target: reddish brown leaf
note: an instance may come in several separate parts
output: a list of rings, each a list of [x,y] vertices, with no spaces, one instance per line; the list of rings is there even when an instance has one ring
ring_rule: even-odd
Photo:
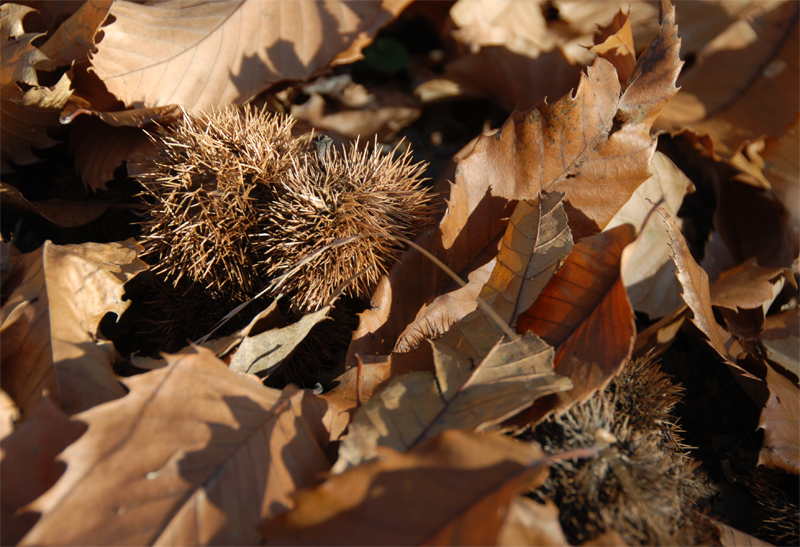
[[[759,465],[782,469],[787,472],[796,475],[800,474],[800,390],[797,385],[767,365],[766,382],[770,391],[770,396],[761,414],[759,425],[764,431],[764,438],[758,461]]]
[[[15,400],[25,416],[36,407],[43,389],[47,389],[69,415],[124,395],[125,391],[115,378],[110,365],[113,355],[113,344],[99,338],[98,328],[101,319],[110,311],[119,317],[129,305],[130,301],[123,301],[124,283],[147,266],[136,257],[141,249],[132,239],[121,243],[56,246],[48,241],[42,248],[30,254],[19,264],[22,280],[0,310],[2,386]]]
[[[169,366],[125,380],[130,392],[125,397],[79,414],[72,420],[85,422],[90,429],[61,455],[68,469],[52,489],[29,506],[43,515],[21,544],[169,544],[192,545],[225,544],[252,544],[257,541],[257,522],[290,506],[289,493],[300,487],[316,484],[316,474],[329,468],[319,443],[328,441],[321,419],[328,405],[303,391],[273,391],[232,372],[208,350],[198,348],[196,353],[167,357]]]
[[[540,484],[547,474],[546,459],[539,446],[519,443],[502,436],[447,431],[405,455],[387,449],[382,449],[382,457],[333,477],[314,490],[302,491],[295,496],[295,509],[263,524],[261,530],[269,545],[296,545],[417,545],[421,544],[490,545],[495,543],[504,511],[516,493],[526,486]]]
[[[606,384],[630,358],[635,338],[635,323],[620,272],[623,251],[634,239],[635,231],[631,225],[623,225],[614,229],[582,240],[576,244],[563,266],[544,289],[535,303],[517,319],[518,332],[532,331],[557,349],[555,364],[558,373],[571,378],[574,386],[570,391],[541,400],[527,417],[536,421],[555,408],[565,408],[575,401],[581,401]]]
[[[78,421],[72,421],[52,403],[48,397],[42,397],[32,415],[11,434],[0,442],[0,451],[2,458],[0,469],[3,479],[0,485],[0,531],[3,545],[14,545],[28,532],[38,519],[38,514],[20,510],[51,488],[67,468],[63,461],[57,461],[56,456],[86,431],[86,425]]]

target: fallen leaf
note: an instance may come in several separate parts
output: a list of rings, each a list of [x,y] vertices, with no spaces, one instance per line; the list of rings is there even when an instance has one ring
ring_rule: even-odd
[[[168,356],[169,366],[124,380],[130,391],[125,397],[74,416],[73,420],[88,423],[88,431],[61,454],[68,469],[54,487],[27,507],[42,513],[41,519],[20,544],[49,544],[94,545],[122,543],[144,545],[169,543],[182,545],[251,544],[258,542],[256,527],[261,518],[276,514],[292,505],[288,494],[299,487],[316,485],[316,473],[326,470],[329,465],[318,442],[327,440],[327,432],[322,429],[322,415],[327,409],[325,403],[302,391],[279,391],[266,388],[232,372],[209,351],[198,347],[195,354]]]
[[[529,334],[515,340],[498,342],[481,362],[475,363],[459,354],[457,348],[450,348],[439,342],[433,342],[436,373],[418,372],[394,378],[384,390],[377,394],[358,410],[339,449],[339,459],[331,470],[335,473],[340,473],[364,461],[377,457],[379,445],[404,452],[423,441],[434,437],[447,429],[486,429],[521,411],[543,395],[569,389],[570,382],[554,373],[552,367],[553,349],[535,336]]]
[[[61,23],[40,49],[48,59],[40,65],[46,70],[53,70],[60,66],[65,66],[85,61],[94,50],[94,39],[97,32],[108,16],[113,0],[100,0],[91,2],[86,2],[65,21]]]
[[[126,390],[116,381],[110,365],[113,357],[113,344],[99,339],[98,327],[102,318],[110,311],[120,317],[130,302],[123,301],[124,283],[147,267],[137,256],[141,249],[132,239],[121,243],[56,246],[48,241],[38,250],[27,255],[21,263],[22,281],[14,290],[0,310],[0,332],[3,342],[0,348],[3,388],[14,398],[25,417],[36,407],[43,389],[48,389],[51,395],[69,415],[124,395]]]
[[[681,91],[663,111],[656,127],[677,131],[685,128],[709,134],[714,141],[715,152],[730,159],[744,141],[758,139],[764,135],[779,136],[783,134],[797,110],[797,97],[800,92],[800,73],[798,69],[798,3],[785,1],[755,18],[739,20],[707,45],[697,54],[695,64],[680,78]]]
[[[731,547],[770,547],[773,545],[763,541],[717,520],[713,520],[713,525],[720,531],[720,541],[722,546]]]
[[[47,60],[46,56],[31,43],[40,35],[24,32],[23,23],[24,16],[34,11],[33,8],[12,4],[4,4],[0,9],[0,38],[3,44],[3,61],[0,73],[0,111],[3,121],[0,131],[0,140],[2,144],[2,169],[6,172],[10,167],[9,160],[20,166],[38,161],[31,148],[46,148],[56,144],[47,131],[58,126],[58,112],[71,94],[69,73],[63,74],[55,86],[49,87],[40,86],[35,68],[38,64]]]
[[[470,156],[459,165],[447,212],[438,229],[421,236],[417,242],[463,278],[471,271],[485,264],[487,257],[475,263],[485,250],[494,247],[507,226],[503,219],[511,213],[508,200],[531,199],[543,192],[564,192],[570,227],[576,239],[592,234],[606,225],[649,174],[647,170],[656,144],[648,133],[652,120],[675,92],[674,83],[681,65],[677,55],[679,44],[674,23],[674,10],[667,4],[661,34],[640,58],[629,86],[622,96],[614,67],[603,59],[597,59],[582,78],[575,96],[568,95],[549,105],[542,103],[530,112],[513,114],[495,135],[479,138]],[[379,283],[372,297],[373,308],[363,313],[348,353],[347,367],[354,366],[354,353],[365,355],[388,354],[399,336],[424,306],[429,304],[448,287],[449,277],[420,253],[411,249],[402,255],[398,264]],[[403,290],[402,299],[395,294],[411,285],[415,291]]]
[[[93,69],[111,92],[128,106],[151,107],[179,103],[189,110],[198,110],[230,103],[241,104],[278,81],[305,79],[328,66],[340,54],[346,52],[351,61],[358,52],[348,51],[355,42],[363,48],[379,29],[399,13],[408,2],[349,3],[333,0],[320,4],[307,1],[261,2],[257,0],[231,0],[223,2],[192,4],[170,1],[145,6],[121,0],[114,3],[109,12],[114,21],[102,28],[104,35],[96,44],[97,52],[90,57]],[[194,59],[211,59],[198,64]]]
[[[74,442],[86,431],[86,425],[78,421],[72,421],[46,397],[42,397],[33,413],[10,435],[0,440],[0,472],[4,476],[0,486],[0,533],[3,545],[16,545],[38,520],[39,515],[23,509],[54,485],[66,468],[65,462],[56,460],[57,455]]]
[[[315,489],[296,493],[294,509],[262,524],[261,530],[267,544],[278,545],[418,545],[422,544],[459,545],[494,545],[503,519],[504,510],[518,492],[527,486],[540,484],[547,475],[547,459],[538,445],[518,443],[506,437],[450,430],[422,444],[407,455],[383,448],[380,458],[333,477]]]
[[[567,22],[572,31],[592,37],[597,29],[598,25],[603,26],[610,24],[615,16],[622,10],[630,10],[630,21],[633,32],[635,51],[642,51],[658,32],[659,28],[658,21],[659,11],[656,3],[636,0],[630,0],[595,2],[586,2],[579,0],[555,0],[552,5],[558,10],[560,20]],[[681,35],[684,28],[681,24]]]
[[[20,412],[12,398],[4,391],[0,389],[0,440],[6,437],[14,431],[14,424],[20,420]]]
[[[652,216],[647,224],[643,225],[656,203],[663,198],[662,207],[675,219],[686,195],[695,190],[692,182],[662,153],[656,151],[649,169],[651,175],[636,191],[604,229],[609,230],[622,224],[630,224],[640,231],[639,241],[623,273],[623,281],[633,310],[648,314],[651,320],[669,315],[684,304],[678,290],[679,284],[673,272],[669,244],[670,240],[665,225]]]
[[[767,317],[761,339],[767,351],[768,358],[796,376],[800,378],[800,308],[795,307],[782,313],[773,315]]]
[[[623,252],[635,238],[635,229],[629,225],[622,225],[612,230],[586,238],[578,242],[567,257],[564,266],[557,271],[534,304],[519,316],[516,327],[518,332],[532,332],[557,349],[554,365],[559,374],[572,379],[572,390],[541,399],[527,416],[528,421],[537,421],[554,409],[563,410],[576,401],[583,401],[598,389],[603,389],[631,357],[636,331],[632,310],[628,301],[621,275]]]
[[[730,365],[738,369],[736,358],[741,348],[731,335],[716,322],[712,308],[710,292],[707,274],[694,260],[686,244],[685,240],[672,219],[663,209],[659,209],[670,237],[674,263],[677,269],[675,273],[683,289],[682,297],[692,312],[692,323],[703,333],[711,347]]]
[[[630,6],[627,13],[619,11],[609,25],[599,28],[594,37],[595,45],[591,47],[589,51],[609,61],[617,71],[619,81],[624,86],[633,72],[636,61],[636,57],[632,30],[630,20]]]
[[[525,496],[516,496],[509,506],[507,516],[498,534],[497,545],[502,546],[534,546],[565,547],[569,546],[558,519],[559,513],[558,507],[550,500],[545,497],[545,503],[539,503]]]
[[[230,369],[236,372],[253,374],[268,371],[290,356],[297,346],[308,334],[315,325],[326,319],[333,304],[333,299],[324,306],[315,312],[304,315],[300,320],[285,327],[268,330],[259,334],[244,337],[230,361]]]
[[[796,475],[800,474],[800,390],[797,385],[767,365],[766,382],[770,392],[769,399],[763,409],[759,421],[759,427],[764,430],[764,439],[759,455],[758,464],[773,468],[781,469],[789,473]]]
[[[97,219],[110,208],[110,204],[106,202],[78,201],[72,202],[65,202],[58,200],[32,203],[25,198],[19,190],[7,184],[0,182],[0,197],[3,205],[35,214],[58,226],[65,227],[74,227],[84,225]]]
[[[440,76],[422,83],[415,88],[415,94],[425,103],[456,97],[469,98],[481,97],[496,101],[507,111],[530,109],[548,97],[559,97],[569,92],[577,86],[581,77],[581,66],[569,61],[560,49],[542,53],[531,54],[499,46],[484,46],[476,53],[463,56],[446,65],[444,73]],[[527,1],[519,5],[528,5]]]
[[[551,50],[555,45],[552,35],[548,32],[547,23],[542,12],[541,1],[517,2],[511,0],[459,0],[449,11],[450,22],[457,28],[450,33],[457,43],[465,45],[472,53],[476,53],[485,46],[509,46],[529,50],[534,48],[540,50]]]

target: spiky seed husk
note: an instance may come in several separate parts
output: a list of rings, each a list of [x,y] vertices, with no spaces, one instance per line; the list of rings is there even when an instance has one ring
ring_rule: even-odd
[[[533,436],[549,453],[595,445],[599,429],[610,433],[618,440],[595,457],[575,462],[568,461],[553,463],[550,475],[539,492],[557,502],[565,535],[574,543],[581,543],[609,530],[617,531],[629,545],[706,544],[715,532],[699,513],[692,511],[692,503],[708,489],[680,437],[680,431],[671,413],[679,398],[681,388],[672,384],[656,363],[640,360],[628,364],[606,389],[560,416],[547,420],[535,429]]]
[[[242,112],[232,108],[198,116],[187,113],[176,127],[159,129],[152,137],[159,152],[148,172],[138,178],[144,187],[141,195],[149,205],[141,239],[153,265],[152,270],[173,286],[199,286],[211,297],[243,301],[268,286],[292,299],[292,309],[301,313],[323,306],[337,287],[360,272],[366,270],[349,289],[350,295],[368,296],[382,273],[386,272],[403,247],[391,236],[412,239],[431,222],[433,211],[423,184],[424,163],[411,164],[411,153],[383,155],[376,146],[371,150],[359,150],[356,142],[347,153],[326,145],[322,154],[308,136],[292,138],[293,119],[247,108]],[[349,244],[328,248],[329,243],[357,235]]]
[[[259,220],[258,203],[268,200],[277,179],[285,172],[293,157],[305,153],[309,146],[309,138],[293,138],[291,132],[294,122],[290,117],[274,116],[245,107],[243,112],[233,109],[214,111],[200,117],[189,114],[174,128],[160,129],[151,137],[159,151],[149,171],[138,178],[144,187],[141,195],[149,204],[148,219],[142,223],[145,254],[154,257],[153,270],[176,287],[184,277],[212,293],[240,299],[255,292],[260,286],[255,265],[258,260],[252,241]]]
[[[330,248],[306,264],[282,286],[281,290],[295,293],[294,303],[301,311],[320,307],[339,285],[366,269],[347,289],[353,295],[366,296],[400,253],[402,244],[386,235],[413,239],[432,219],[429,195],[422,186],[425,163],[411,164],[410,150],[397,156],[383,155],[377,150],[359,150],[355,144],[348,153],[334,149],[328,150],[325,160],[313,154],[294,159],[286,177],[281,179],[283,190],[263,213],[263,227],[257,247],[262,258],[260,266],[265,277],[276,280],[293,266],[314,252],[335,241],[353,236],[362,236],[346,245]]]

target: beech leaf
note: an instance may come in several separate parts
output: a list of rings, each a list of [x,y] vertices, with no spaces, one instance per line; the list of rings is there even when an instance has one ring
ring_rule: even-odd
[[[290,507],[289,493],[298,487],[316,484],[315,475],[329,467],[319,443],[327,441],[327,432],[320,426],[328,405],[303,391],[279,391],[263,387],[230,370],[209,351],[198,347],[195,353],[167,357],[169,366],[124,380],[130,391],[125,397],[74,416],[73,420],[88,423],[88,431],[61,454],[68,469],[55,486],[28,507],[42,513],[41,519],[22,541],[22,545],[178,544],[183,545],[230,544],[256,544],[258,520]]]
[[[131,302],[123,301],[124,283],[147,267],[137,256],[142,248],[132,240],[119,243],[56,246],[48,241],[38,250],[25,256],[19,265],[22,280],[0,310],[0,331],[3,341],[0,351],[3,387],[16,401],[24,415],[31,412],[39,401],[42,390],[47,389],[69,415],[124,395],[125,390],[116,380],[110,365],[113,357],[113,344],[99,339],[98,328],[101,320],[109,311],[120,317]]]

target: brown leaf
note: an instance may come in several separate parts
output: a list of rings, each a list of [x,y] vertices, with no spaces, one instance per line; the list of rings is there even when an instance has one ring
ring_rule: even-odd
[[[141,249],[132,239],[121,243],[56,246],[48,241],[41,249],[27,255],[18,266],[22,272],[22,280],[0,310],[2,387],[14,398],[25,416],[36,407],[43,389],[47,389],[69,415],[124,395],[125,390],[116,380],[110,365],[113,355],[113,344],[99,339],[98,325],[107,312],[113,312],[119,317],[130,303],[122,300],[124,283],[146,267],[136,256]]]
[[[2,168],[4,172],[10,168],[9,160],[21,166],[39,161],[30,148],[47,148],[57,143],[48,134],[48,129],[58,126],[58,112],[71,94],[69,73],[63,74],[56,85],[51,87],[40,87],[35,69],[38,64],[47,60],[46,56],[30,43],[39,35],[25,32],[22,25],[23,18],[34,9],[13,4],[4,4],[0,9],[0,40],[3,44],[3,61],[0,73],[0,111],[3,121],[0,131],[0,140],[2,144]]]
[[[675,219],[687,193],[694,191],[693,183],[661,152],[656,152],[649,168],[651,175],[635,192],[609,223],[605,230],[624,224],[631,224],[640,231],[639,240],[623,273],[623,279],[631,305],[634,310],[647,313],[650,319],[656,319],[668,315],[684,304],[679,292],[679,284],[674,274],[669,245],[670,239],[665,227],[657,218],[651,216],[647,224],[643,224],[657,202],[663,198],[662,207]]]
[[[142,545],[170,543],[184,545],[230,544],[256,544],[258,520],[277,513],[291,505],[289,494],[298,487],[316,484],[315,474],[329,468],[318,442],[327,440],[327,432],[321,427],[322,415],[327,409],[323,402],[302,391],[281,392],[258,385],[231,371],[209,351],[198,348],[194,354],[167,357],[170,366],[125,380],[130,392],[119,400],[90,409],[72,418],[87,423],[90,429],[61,455],[68,469],[52,489],[29,506],[43,515],[21,544],[77,544],[94,545],[124,543]]]
[[[102,28],[104,36],[91,60],[94,70],[110,91],[127,105],[151,107],[179,103],[189,110],[200,110],[230,103],[241,104],[272,84],[283,80],[304,79],[325,68],[344,51],[351,60],[356,52],[348,50],[356,42],[363,48],[375,33],[401,10],[405,2],[347,4],[334,0],[322,5],[306,1],[263,2],[256,0],[231,0],[213,3],[190,4],[175,2],[141,5],[122,0],[114,3],[109,11],[115,20]]]
[[[650,124],[668,99],[675,93],[674,82],[681,65],[677,56],[679,43],[674,24],[674,10],[667,4],[661,34],[640,59],[628,89],[620,97],[620,88],[613,65],[599,58],[582,78],[574,98],[569,94],[551,105],[541,104],[528,113],[514,113],[493,137],[480,137],[469,157],[459,164],[447,214],[437,229],[422,236],[417,243],[436,256],[463,278],[491,258],[481,254],[494,248],[506,227],[504,218],[511,214],[509,200],[531,199],[543,192],[564,192],[571,231],[576,239],[590,235],[606,225],[634,191],[649,175],[647,169],[656,145],[649,135]],[[372,298],[373,309],[363,313],[348,354],[347,366],[353,366],[355,352],[363,355],[388,354],[394,343],[423,306],[429,304],[448,287],[449,278],[418,251],[407,251],[386,278],[382,278]],[[402,290],[402,299],[393,293],[413,285],[414,291]]]
[[[546,458],[538,445],[518,443],[506,437],[454,431],[446,431],[407,454],[383,448],[380,458],[333,477],[312,491],[300,491],[295,497],[296,508],[262,524],[261,530],[269,545],[329,545],[417,545],[421,544],[458,545],[495,545],[505,508],[523,487],[539,485],[547,475]]]
[[[768,358],[796,376],[800,377],[800,308],[795,307],[782,313],[773,315],[767,317],[761,339],[767,351]]]
[[[95,191],[106,189],[106,183],[114,178],[114,172],[126,161],[129,166],[154,146],[142,130],[135,127],[112,127],[98,119],[87,116],[81,116],[71,123],[72,129],[69,136],[69,149],[75,156],[76,168],[85,186]]]
[[[499,46],[482,47],[478,53],[463,56],[446,65],[444,75],[419,84],[414,91],[424,103],[455,97],[471,98],[480,97],[495,100],[507,111],[530,109],[546,98],[559,97],[569,92],[577,86],[581,76],[581,67],[569,61],[560,49],[534,55]]]
[[[729,365],[736,367],[736,357],[740,350],[737,342],[715,320],[711,304],[711,299],[707,273],[694,261],[685,240],[672,219],[663,209],[659,209],[670,237],[673,254],[673,260],[677,269],[676,274],[683,289],[682,297],[693,313],[692,322],[704,335],[711,346]]]
[[[535,336],[529,334],[512,341],[498,342],[480,363],[475,363],[459,354],[457,349],[451,348],[440,342],[433,342],[436,376],[428,372],[417,372],[394,378],[387,387],[358,410],[339,451],[339,459],[332,470],[337,473],[377,456],[379,445],[405,451],[447,429],[486,429],[517,413],[532,404],[538,397],[570,388],[569,381],[554,374],[552,368],[553,349]]]
[[[777,468],[796,475],[800,474],[800,390],[796,384],[774,370],[771,366],[767,366],[766,382],[770,392],[770,396],[760,416],[759,425],[764,431],[763,445],[759,454],[758,464],[773,468]]]
[[[512,501],[509,507],[507,516],[498,534],[497,545],[502,546],[540,546],[567,547],[569,543],[565,537],[558,519],[559,513],[558,507],[550,500],[546,498],[544,505],[524,496],[517,496]]]
[[[40,49],[49,59],[41,65],[46,70],[53,70],[58,67],[85,61],[94,50],[94,38],[100,26],[106,20],[113,0],[100,0],[85,3],[56,29]]]
[[[636,56],[634,47],[633,34],[630,21],[630,6],[627,13],[620,10],[609,25],[599,28],[594,37],[595,44],[589,51],[609,61],[616,69],[620,83],[625,85],[633,71],[636,61]]]
[[[106,202],[94,202],[90,201],[64,202],[60,200],[53,200],[46,202],[39,202],[33,203],[27,200],[16,188],[4,183],[0,183],[0,196],[3,206],[7,206],[36,214],[52,223],[62,227],[74,227],[84,225],[100,217],[111,205]]]
[[[636,333],[632,310],[627,298],[620,271],[624,250],[634,240],[635,230],[631,225],[622,225],[612,230],[583,239],[575,245],[562,268],[555,274],[534,304],[519,316],[516,327],[518,332],[532,331],[557,349],[554,365],[559,374],[571,378],[574,386],[570,391],[546,398],[539,402],[528,416],[530,420],[537,420],[553,409],[567,408],[572,402],[584,400],[595,391],[603,388],[630,358]]]
[[[335,299],[333,299],[324,306],[315,312],[306,314],[298,321],[285,327],[272,329],[258,334],[245,336],[229,363],[232,371],[253,374],[268,371],[276,366],[292,354],[297,346],[308,334],[315,325],[326,319]]]
[[[86,425],[77,421],[72,421],[52,403],[49,397],[42,397],[34,412],[9,436],[0,441],[1,462],[0,469],[3,479],[0,485],[0,531],[3,545],[16,545],[39,518],[36,513],[22,511],[24,507],[46,492],[63,473],[66,467],[63,461],[57,461],[55,456],[78,439],[86,430]]]
[[[6,437],[14,431],[14,424],[20,420],[20,412],[12,398],[4,391],[0,389],[0,440]]]
[[[763,541],[750,535],[740,531],[733,527],[720,521],[714,520],[713,525],[719,529],[721,545],[728,547],[771,547],[772,544]]]
[[[665,108],[657,127],[677,131],[686,128],[710,134],[715,144],[715,151],[729,159],[744,141],[757,139],[764,135],[782,136],[797,110],[797,97],[800,92],[800,73],[798,69],[798,3],[786,2],[753,19],[737,21],[700,51],[693,66],[680,79],[681,93]]]

